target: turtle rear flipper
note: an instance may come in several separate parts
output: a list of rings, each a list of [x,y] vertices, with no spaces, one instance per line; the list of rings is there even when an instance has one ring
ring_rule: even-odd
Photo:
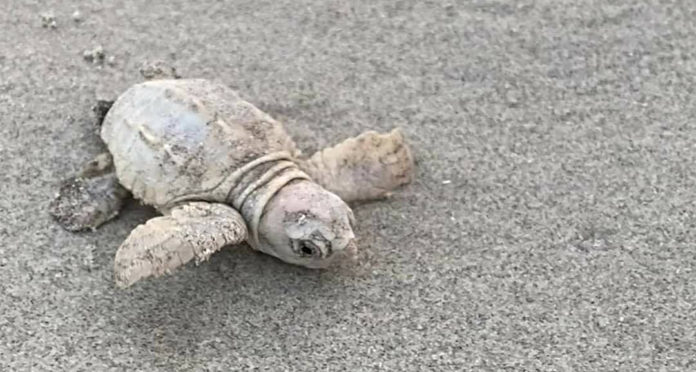
[[[113,105],[115,101],[109,98],[100,98],[98,97],[95,102],[95,103],[92,107],[92,111],[94,116],[94,120],[97,127],[101,127],[102,123],[108,112]]]
[[[58,221],[61,226],[70,231],[79,231],[89,229],[94,229],[115,217],[121,208],[124,200],[130,194],[119,183],[113,168],[110,154],[101,154],[93,160],[87,163],[79,174],[62,181],[57,197],[49,204],[49,213]]]

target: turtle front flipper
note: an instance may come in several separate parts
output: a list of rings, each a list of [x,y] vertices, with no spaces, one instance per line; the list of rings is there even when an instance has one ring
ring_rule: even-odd
[[[305,161],[300,161],[300,167],[315,181],[347,202],[357,202],[378,199],[389,195],[391,191],[411,181],[413,177],[414,167],[413,157],[400,129],[395,129],[388,133],[382,134],[372,131],[366,132],[354,138],[350,138],[335,146],[319,151]]]
[[[57,197],[49,204],[49,213],[58,221],[61,226],[70,231],[78,231],[88,229],[94,229],[113,218],[117,215],[129,193],[120,185],[113,168],[111,157],[108,153],[104,153],[87,163],[78,175],[67,179],[62,182]]]
[[[236,210],[224,204],[201,202],[190,202],[173,208],[164,216],[154,218],[135,228],[117,251],[114,264],[116,285],[124,289],[139,280],[151,276],[157,277],[167,273],[193,259],[197,264],[206,260],[214,253],[225,246],[241,243],[247,238],[247,228],[244,220]]]

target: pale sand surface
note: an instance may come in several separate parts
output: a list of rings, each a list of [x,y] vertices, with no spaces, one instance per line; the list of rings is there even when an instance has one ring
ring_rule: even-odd
[[[35,1],[3,0],[0,15],[0,371],[100,371],[275,370],[696,371],[696,108],[696,1],[623,0],[619,1],[439,1],[126,1]],[[72,234],[57,227],[45,210],[60,181],[101,149],[89,112],[95,94],[116,94],[139,80],[138,67],[146,58],[170,61],[184,76],[218,78],[241,92],[242,96],[284,121],[300,145],[311,150],[370,129],[404,128],[418,160],[417,181],[388,200],[355,208],[361,251],[358,264],[319,273],[293,267],[244,248],[229,248],[199,267],[189,266],[169,277],[147,281],[124,292],[113,287],[113,253],[131,229],[154,213],[132,202],[118,219],[95,232]],[[114,64],[90,65],[81,54],[100,45]],[[58,28],[41,28],[41,13],[54,12]],[[82,20],[77,24],[70,16],[79,8]]]

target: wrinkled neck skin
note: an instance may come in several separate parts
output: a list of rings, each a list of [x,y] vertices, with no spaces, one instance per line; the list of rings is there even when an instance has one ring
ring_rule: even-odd
[[[260,250],[259,237],[259,223],[265,207],[275,194],[289,183],[298,180],[309,180],[308,176],[298,168],[296,164],[288,157],[281,154],[272,154],[259,159],[242,168],[243,173],[235,176],[236,181],[228,193],[227,202],[240,212],[247,223],[250,234],[248,242],[255,249]]]
[[[227,196],[227,202],[240,212],[247,223],[249,231],[248,243],[255,249],[276,257],[286,262],[312,268],[325,268],[339,257],[349,257],[354,258],[356,249],[352,227],[353,223],[353,214],[349,206],[337,196],[311,181],[307,175],[299,169],[292,159],[281,154],[272,154],[256,160],[244,167],[233,177],[234,183]]]

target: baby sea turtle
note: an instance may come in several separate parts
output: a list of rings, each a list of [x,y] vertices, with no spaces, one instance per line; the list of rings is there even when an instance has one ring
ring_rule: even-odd
[[[142,73],[151,80],[132,86],[109,107],[102,101],[95,110],[106,112],[101,128],[101,136],[109,151],[88,163],[80,174],[65,181],[57,197],[50,205],[50,213],[68,230],[93,229],[117,215],[123,200],[130,194],[164,214],[135,228],[118,249],[115,259],[115,279],[118,286],[126,287],[145,277],[161,275],[193,259],[198,263],[225,246],[247,242],[252,248],[274,256],[286,262],[312,268],[323,268],[343,257],[354,255],[356,248],[353,226],[353,213],[347,203],[377,199],[385,196],[392,190],[411,181],[413,174],[413,158],[401,132],[397,129],[385,134],[369,131],[307,157],[302,156],[281,123],[243,99],[234,91],[223,84],[203,79],[178,79],[164,67]]]

